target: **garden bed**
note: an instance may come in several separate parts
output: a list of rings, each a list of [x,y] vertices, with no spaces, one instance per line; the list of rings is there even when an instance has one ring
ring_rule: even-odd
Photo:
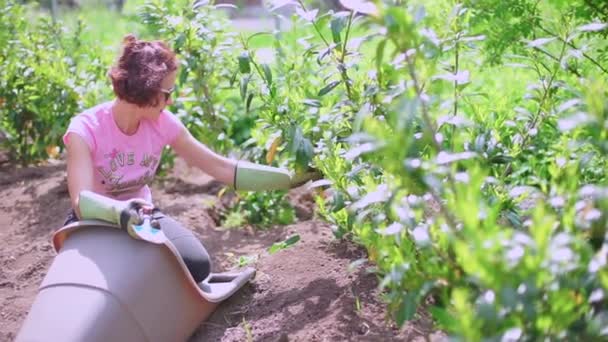
[[[255,341],[398,340],[421,340],[432,331],[429,319],[418,319],[398,329],[386,317],[386,308],[379,298],[377,276],[365,271],[370,265],[365,264],[351,271],[348,266],[354,261],[365,257],[365,252],[349,243],[335,240],[327,224],[315,219],[310,211],[313,206],[311,196],[301,189],[292,190],[290,197],[300,218],[295,224],[263,230],[246,227],[235,229],[226,229],[216,225],[217,193],[221,186],[203,175],[178,165],[180,177],[170,176],[155,185],[153,191],[156,204],[178,220],[194,230],[212,255],[215,270],[226,270],[238,265],[239,260],[247,260],[258,270],[255,279],[233,297],[221,305],[209,321],[203,323],[190,341],[243,341],[250,338]],[[0,236],[2,243],[0,255],[0,341],[13,340],[17,333],[36,295],[37,289],[55,254],[49,241],[53,231],[61,226],[69,207],[69,199],[65,177],[65,166],[61,161],[54,164],[21,169],[6,166],[0,173]],[[292,247],[271,255],[266,251],[272,244],[294,233],[300,234],[301,240]]]

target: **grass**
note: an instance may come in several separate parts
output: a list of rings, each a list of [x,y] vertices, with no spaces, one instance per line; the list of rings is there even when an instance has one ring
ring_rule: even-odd
[[[132,33],[141,38],[147,38],[148,34],[136,14],[136,7],[139,1],[127,1],[123,13],[119,13],[98,2],[91,2],[82,4],[80,9],[76,10],[62,10],[58,18],[63,22],[68,29],[74,29],[80,19],[85,25],[85,29],[83,33],[83,39],[85,43],[100,45],[109,49],[114,50],[119,47],[123,37],[128,34]]]
[[[108,0],[81,0],[79,9],[70,9],[66,7],[59,7],[58,19],[70,30],[76,28],[80,19],[85,25],[83,36],[85,44],[90,44],[104,47],[110,52],[114,53],[119,47],[123,37],[131,32],[142,39],[154,39],[147,31],[137,15],[138,9],[146,0],[132,0],[126,1],[122,14],[110,8]],[[260,34],[250,39],[249,44],[251,49],[263,49],[272,48],[277,37],[272,33],[274,26],[273,19],[269,16],[265,16],[261,27],[254,20],[249,23],[235,23],[232,27],[233,32],[241,33],[246,38],[258,32],[265,32],[268,34]],[[281,40],[289,40],[295,36],[309,36],[314,37],[312,41],[319,44],[323,44],[318,37],[312,25],[301,25],[292,23],[292,28],[282,33]],[[322,29],[323,35],[331,41],[331,33],[327,26]],[[36,15],[51,15],[47,10],[40,10]],[[354,37],[364,34],[366,32],[352,32]],[[247,21],[252,20],[248,17]]]
[[[137,0],[135,1],[127,1],[122,13],[113,10],[102,2],[98,1],[86,1],[82,3],[80,9],[72,10],[65,8],[60,8],[58,19],[70,30],[76,28],[80,19],[85,25],[85,31],[83,35],[85,43],[104,46],[113,51],[119,47],[122,39],[127,34],[132,33],[141,38],[150,39],[155,39],[147,31],[137,15],[137,11],[139,6],[144,3],[144,0]],[[271,34],[258,35],[251,39],[251,47],[255,49],[272,47],[275,39]],[[232,31],[242,33],[246,38],[258,32],[254,27],[246,25],[234,25]],[[48,15],[45,11],[42,15]]]

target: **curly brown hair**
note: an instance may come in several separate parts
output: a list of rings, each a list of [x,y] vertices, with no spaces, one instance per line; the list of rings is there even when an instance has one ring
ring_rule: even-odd
[[[138,40],[134,35],[130,34],[123,38],[123,50],[116,63],[109,71],[109,75],[112,81],[113,89],[116,96],[120,99],[137,105],[141,107],[153,107],[158,105],[158,95],[161,89],[161,82],[167,75],[177,69],[177,61],[175,53],[162,41],[150,41]]]

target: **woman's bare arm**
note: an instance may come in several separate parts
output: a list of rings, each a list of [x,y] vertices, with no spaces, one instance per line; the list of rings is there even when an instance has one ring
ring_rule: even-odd
[[[171,146],[181,158],[183,158],[187,163],[200,169],[217,180],[227,185],[234,186],[235,170],[237,161],[222,156],[216,153],[203,144],[198,141],[192,136],[188,130],[184,129]]]
[[[74,133],[70,133],[68,138],[67,149],[68,156],[67,161],[67,172],[68,188],[71,200],[72,207],[75,211],[78,217],[80,218],[78,200],[80,192],[84,190],[93,190],[93,164],[89,148],[85,141],[78,135]]]

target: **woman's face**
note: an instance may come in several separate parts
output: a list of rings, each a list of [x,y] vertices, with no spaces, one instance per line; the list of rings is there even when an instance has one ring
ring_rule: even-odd
[[[158,105],[151,108],[151,109],[146,116],[146,118],[151,119],[157,119],[165,108],[173,103],[173,97],[175,94],[173,91],[177,75],[177,70],[170,73],[165,77],[161,83],[161,90],[158,94]]]

